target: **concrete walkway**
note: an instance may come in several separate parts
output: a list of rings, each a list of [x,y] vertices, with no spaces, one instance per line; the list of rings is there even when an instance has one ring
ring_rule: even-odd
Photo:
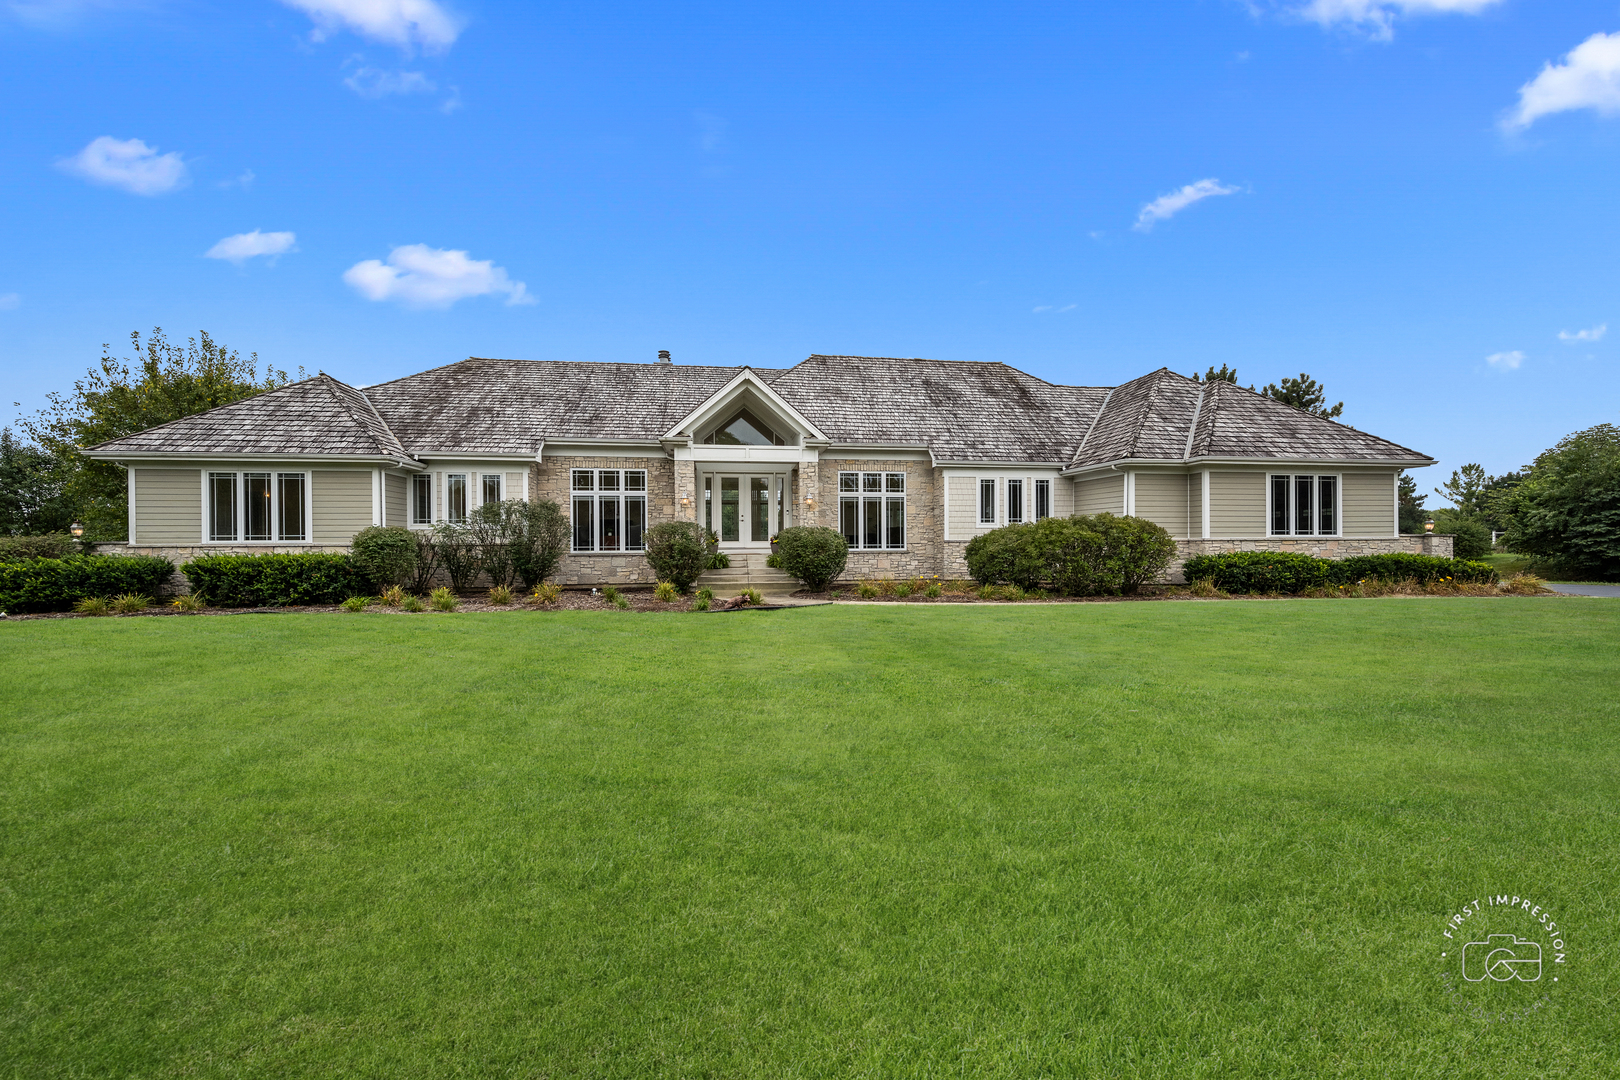
[[[1594,584],[1580,584],[1547,582],[1545,587],[1551,590],[1569,595],[1612,598],[1620,598],[1620,585]]]

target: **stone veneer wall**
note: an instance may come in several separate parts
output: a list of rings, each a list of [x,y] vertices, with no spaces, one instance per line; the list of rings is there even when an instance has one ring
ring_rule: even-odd
[[[689,519],[693,515],[678,505],[676,489],[676,466],[685,464],[690,474],[690,463],[677,463],[663,456],[638,458],[612,457],[561,456],[545,458],[531,466],[530,495],[533,500],[553,499],[571,519],[571,470],[577,468],[612,469],[645,469],[648,474],[648,526],[672,520]],[[563,586],[654,584],[657,579],[642,554],[622,553],[566,554],[551,581]]]
[[[907,477],[907,548],[902,551],[851,551],[841,580],[850,581],[866,578],[929,576],[942,573],[943,527],[943,471],[917,460],[822,459],[806,484],[804,465],[796,478],[795,495],[799,505],[801,522],[837,529],[839,508],[838,475],[840,471],[905,472]],[[805,512],[805,498],[815,498],[815,511]]]

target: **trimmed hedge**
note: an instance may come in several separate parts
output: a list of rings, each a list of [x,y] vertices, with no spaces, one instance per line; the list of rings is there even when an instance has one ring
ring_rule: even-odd
[[[173,572],[174,566],[169,560],[150,556],[89,555],[60,558],[0,562],[0,611],[11,613],[69,611],[78,600],[93,597],[105,598],[123,594],[136,594],[154,598],[160,594]]]
[[[355,568],[379,591],[394,585],[403,587],[412,583],[417,569],[418,545],[412,530],[402,526],[373,526],[361,530],[351,540],[350,559]]]
[[[1414,554],[1398,553],[1357,556],[1341,560],[1324,559],[1299,553],[1273,552],[1237,552],[1195,556],[1186,562],[1182,571],[1189,582],[1208,579],[1225,592],[1297,594],[1313,589],[1351,584],[1373,578],[1385,581],[1418,580],[1421,584],[1449,578],[1460,582],[1494,584],[1500,580],[1497,571],[1487,564],[1466,560]]]
[[[1175,542],[1163,528],[1144,518],[1103,514],[1044,519],[1037,523],[1011,525],[977,536],[967,544],[964,555],[970,574],[981,584],[990,585],[1005,581],[1027,590],[1048,586],[1065,595],[1131,595],[1166,570],[1176,551]]]
[[[776,563],[782,570],[801,581],[809,591],[819,592],[824,590],[843,573],[847,563],[848,545],[841,533],[831,528],[816,526],[794,526],[785,529],[777,536]]]
[[[199,557],[180,567],[190,583],[192,592],[204,596],[210,604],[222,607],[264,607],[338,604],[350,596],[365,594],[368,583],[347,555],[327,553],[302,553],[296,554],[220,555]]]
[[[671,582],[682,593],[687,592],[703,572],[709,568],[711,556],[702,527],[693,522],[671,521],[659,523],[647,529],[644,534],[644,550],[647,561],[659,581]]]

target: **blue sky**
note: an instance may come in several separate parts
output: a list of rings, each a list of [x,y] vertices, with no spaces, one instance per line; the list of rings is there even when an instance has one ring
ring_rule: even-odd
[[[1620,4],[1515,0],[1152,0],[1107,4],[506,4],[485,0],[0,0],[0,244],[0,375],[10,416],[32,411],[133,330],[199,331],[270,362],[366,385],[472,355],[648,362],[667,347],[678,362],[786,366],[814,351],[1004,361],[1055,382],[1109,386],[1162,366],[1184,373],[1228,362],[1247,385],[1307,370],[1346,402],[1345,421],[1440,457],[1425,486],[1467,460],[1504,472],[1572,431],[1620,417]]]

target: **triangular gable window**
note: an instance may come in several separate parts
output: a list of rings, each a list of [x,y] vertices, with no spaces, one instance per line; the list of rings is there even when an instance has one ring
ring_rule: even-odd
[[[780,446],[793,444],[786,438],[747,409],[741,409],[727,421],[704,437],[703,443],[714,445],[735,445]]]

